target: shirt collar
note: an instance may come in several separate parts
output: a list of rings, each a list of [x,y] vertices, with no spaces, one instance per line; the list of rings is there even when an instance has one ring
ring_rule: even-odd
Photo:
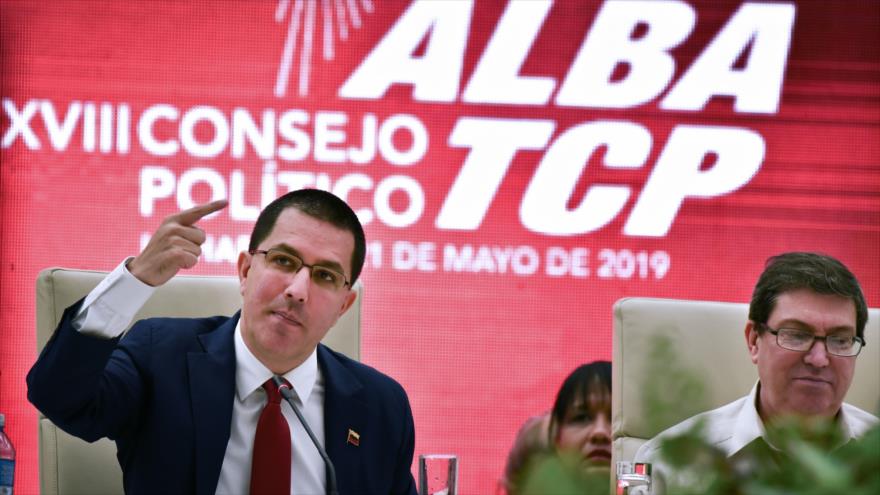
[[[778,450],[773,444],[768,441],[765,428],[757,410],[757,401],[760,388],[760,382],[756,382],[743,405],[736,418],[736,422],[733,432],[732,443],[729,452],[732,454],[740,450],[745,447],[757,438],[763,438],[771,448]]]
[[[242,402],[274,375],[272,372],[252,354],[243,340],[241,333],[241,320],[239,319],[234,332],[236,371],[236,392],[238,400]],[[318,378],[317,350],[315,349],[302,364],[282,375],[291,384],[296,395],[300,400],[302,404],[306,403],[313,389]]]
[[[757,410],[758,399],[760,390],[760,380],[753,387],[736,420],[736,425],[734,432],[731,452],[737,452],[759,437],[763,439],[771,448],[777,451],[781,450],[769,439],[763,422]],[[842,442],[833,448],[838,447],[856,437],[850,426],[850,422],[842,404],[840,409],[835,418],[835,423],[842,433]]]
[[[856,438],[856,434],[851,427],[851,420],[846,411],[843,403],[836,417],[836,422],[842,433],[842,440],[841,445],[847,443],[848,441]],[[839,445],[834,448],[841,446]]]

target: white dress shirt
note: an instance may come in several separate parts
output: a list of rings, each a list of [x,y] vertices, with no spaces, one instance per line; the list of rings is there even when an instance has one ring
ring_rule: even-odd
[[[243,494],[249,492],[252,451],[257,422],[267,399],[261,385],[273,375],[250,351],[242,339],[240,319],[234,331],[236,391],[233,401],[231,428],[216,491],[219,494]],[[156,289],[143,283],[127,271],[125,260],[90,292],[73,321],[74,328],[85,334],[105,338],[113,338],[122,334],[136,314]],[[323,460],[287,402],[282,400],[282,412],[290,427],[292,444],[291,467],[291,494],[296,495],[321,495],[326,493],[326,472]],[[317,362],[317,352],[313,351],[303,364],[283,375],[293,387],[294,400],[323,448],[324,442],[324,380]]]
[[[680,435],[692,429],[697,422],[703,422],[703,438],[711,445],[721,450],[731,460],[738,462],[737,455],[756,440],[761,439],[772,449],[779,450],[768,437],[764,424],[757,410],[756,403],[761,383],[757,382],[747,396],[713,410],[696,415],[663,431],[640,447],[633,458],[636,463],[651,463],[654,480],[653,494],[661,494],[665,492],[665,479],[675,474],[661,461],[659,449],[662,439]],[[835,421],[843,435],[843,443],[862,436],[880,421],[877,417],[850,404],[843,403]],[[741,462],[749,463],[748,455]],[[741,468],[748,469],[746,464]]]
[[[274,375],[249,350],[242,339],[239,320],[235,330],[236,376],[236,392],[233,404],[230,438],[227,445],[216,493],[235,495],[249,492],[252,453],[257,423],[261,412],[267,400],[262,385]],[[320,495],[326,493],[325,463],[287,402],[282,400],[282,412],[290,427],[292,444],[291,465],[291,493],[297,495]],[[324,384],[317,361],[317,351],[313,352],[303,364],[283,375],[291,384],[294,391],[294,401],[319,441],[324,447],[324,429],[323,412]]]

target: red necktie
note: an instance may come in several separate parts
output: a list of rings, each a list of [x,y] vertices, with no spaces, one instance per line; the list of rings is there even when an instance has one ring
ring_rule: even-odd
[[[274,381],[270,379],[263,384],[268,400],[261,414],[257,425],[253,451],[250,490],[251,494],[279,494],[289,495],[291,484],[291,439],[289,427],[281,412],[280,406],[281,396],[279,390]]]

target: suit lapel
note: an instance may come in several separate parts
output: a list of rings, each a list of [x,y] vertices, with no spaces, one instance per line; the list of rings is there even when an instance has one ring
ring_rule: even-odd
[[[232,409],[235,387],[235,357],[233,335],[239,316],[238,313],[215,330],[200,334],[198,338],[205,352],[192,352],[188,354],[189,383],[195,433],[196,493],[214,493],[218,480],[230,433]]]
[[[362,442],[382,440],[374,438],[362,437],[356,440],[349,432],[359,435],[369,430],[369,420],[363,394],[363,387],[360,381],[348,370],[340,362],[325,346],[318,345],[318,357],[325,383],[324,415],[325,421],[325,449],[334,465],[337,475],[339,493],[357,492],[361,484],[360,472],[362,471]]]

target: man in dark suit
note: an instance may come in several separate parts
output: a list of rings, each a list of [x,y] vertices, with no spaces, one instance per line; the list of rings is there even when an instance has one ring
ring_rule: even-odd
[[[248,251],[239,254],[238,267],[243,305],[235,316],[200,319],[156,318],[140,321],[123,337],[119,337],[153,289],[197,262],[205,235],[194,223],[227,205],[223,199],[167,217],[139,256],[125,261],[83,300],[68,308],[56,332],[27,376],[29,400],[63,430],[90,441],[106,436],[116,441],[126,493],[276,493],[317,494],[329,490],[332,482],[320,455],[287,403],[280,406],[273,376],[282,377],[336,468],[339,493],[415,494],[415,484],[410,471],[414,446],[414,425],[406,392],[392,378],[320,345],[320,340],[357,297],[351,289],[363,266],[366,248],[363,230],[353,211],[340,198],[319,190],[299,190],[284,195],[263,209],[254,227]]]

